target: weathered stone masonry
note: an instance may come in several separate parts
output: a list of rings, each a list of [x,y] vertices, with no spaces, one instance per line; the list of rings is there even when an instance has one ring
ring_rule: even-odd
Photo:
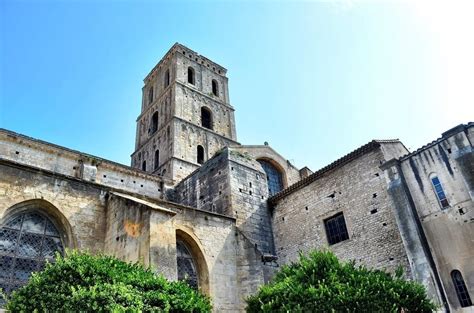
[[[445,132],[441,138],[419,149],[396,160],[392,160],[383,165],[387,176],[389,192],[398,211],[412,218],[399,217],[402,221],[400,231],[407,244],[407,252],[412,256],[414,272],[429,289],[438,294],[441,302],[454,311],[468,310],[461,307],[453,285],[452,272],[456,270],[462,273],[469,294],[473,295],[474,275],[474,212],[473,195],[474,161],[473,144],[474,124],[470,123],[466,125],[461,125]],[[436,176],[440,182],[448,203],[441,203],[432,180]]]
[[[296,260],[300,251],[306,252],[312,249],[331,249],[343,260],[353,260],[368,267],[393,271],[400,266],[405,270],[405,276],[423,283],[434,300],[443,305],[446,311],[470,312],[474,292],[474,204],[474,124],[461,125],[445,132],[441,138],[410,154],[399,140],[374,140],[314,173],[306,167],[299,169],[267,145],[240,145],[237,140],[233,108],[230,103],[226,69],[180,44],[175,44],[145,78],[141,111],[138,117],[135,151],[131,156],[131,167],[0,129],[0,257],[12,258],[12,252],[3,243],[23,245],[6,236],[8,220],[26,213],[44,216],[58,229],[63,247],[113,255],[128,261],[139,261],[172,280],[190,273],[200,290],[211,297],[215,312],[239,312],[244,310],[246,298],[271,279],[278,267]],[[15,266],[2,262],[0,268],[7,275],[0,276],[0,287],[18,285],[14,280]],[[192,258],[186,270],[178,264],[177,245],[185,246]]]

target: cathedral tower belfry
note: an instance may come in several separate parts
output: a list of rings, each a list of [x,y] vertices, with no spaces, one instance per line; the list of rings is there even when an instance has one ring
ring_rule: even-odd
[[[137,125],[135,151],[131,156],[132,167],[138,168],[147,172],[163,176],[177,182],[192,172],[223,147],[228,146],[238,145],[235,128],[234,109],[229,103],[228,82],[226,75],[226,69],[180,44],[176,43],[144,79],[144,86],[142,90],[142,102],[141,113],[137,119]]]

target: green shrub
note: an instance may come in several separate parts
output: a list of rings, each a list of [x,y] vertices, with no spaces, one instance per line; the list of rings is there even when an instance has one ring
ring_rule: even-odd
[[[423,286],[417,283],[403,279],[401,269],[394,275],[378,270],[370,270],[364,267],[356,267],[353,262],[347,263],[340,263],[336,256],[331,252],[323,252],[313,251],[307,256],[300,255],[299,261],[290,265],[282,267],[270,284],[262,286],[257,294],[247,299],[247,312],[403,312],[430,312],[436,308],[433,302],[429,300]]]
[[[109,256],[93,256],[86,253],[76,252],[71,252],[65,257],[57,256],[55,263],[47,265],[42,272],[34,273],[27,284],[16,291],[8,298],[7,309],[13,312],[31,312],[35,311],[44,312],[79,312],[132,312],[143,311],[166,312],[210,312],[212,308],[209,298],[199,293],[183,282],[171,282],[138,264],[130,264]]]

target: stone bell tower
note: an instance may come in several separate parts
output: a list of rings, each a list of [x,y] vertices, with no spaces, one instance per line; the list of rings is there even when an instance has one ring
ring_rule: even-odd
[[[226,69],[180,44],[176,43],[172,47],[144,79],[144,86],[142,90],[142,104],[141,113],[137,119],[135,152],[131,156],[132,167],[169,178],[176,183],[191,173],[223,147],[237,145],[233,106],[229,104],[228,81],[226,74]]]

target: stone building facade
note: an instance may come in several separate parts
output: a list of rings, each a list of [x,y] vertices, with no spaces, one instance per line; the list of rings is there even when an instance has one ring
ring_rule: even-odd
[[[7,293],[24,284],[32,271],[40,270],[45,259],[50,259],[54,252],[70,248],[114,255],[127,261],[140,261],[170,279],[182,279],[211,297],[215,312],[237,312],[245,309],[245,298],[271,279],[278,267],[296,260],[299,252],[314,249],[331,249],[342,259],[393,272],[398,266],[404,268],[406,278],[420,281],[426,286],[430,295],[446,311],[470,311],[474,292],[474,204],[474,123],[461,125],[448,131],[439,139],[411,154],[399,140],[374,140],[314,173],[306,167],[298,169],[268,145],[242,145],[237,142],[233,108],[230,104],[226,69],[180,44],[175,44],[144,80],[141,113],[137,119],[136,144],[130,167],[2,129],[0,133],[0,279],[0,285]]]

